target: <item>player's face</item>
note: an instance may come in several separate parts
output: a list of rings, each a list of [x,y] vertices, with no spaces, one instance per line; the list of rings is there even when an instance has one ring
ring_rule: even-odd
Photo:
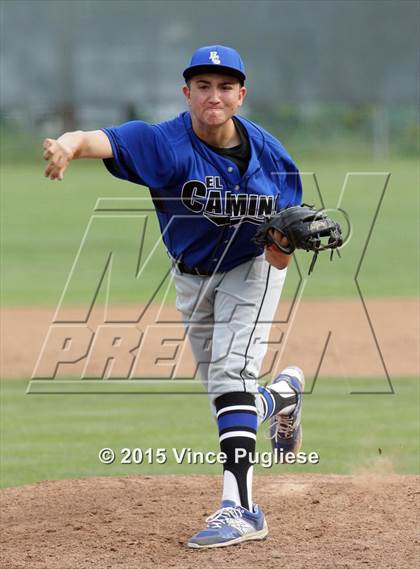
[[[190,106],[192,115],[203,124],[210,126],[220,126],[227,122],[234,114],[237,108],[241,106],[246,94],[246,88],[241,86],[239,82],[236,78],[223,75],[211,74],[204,74],[193,77],[190,82],[189,87],[185,84],[183,91]]]

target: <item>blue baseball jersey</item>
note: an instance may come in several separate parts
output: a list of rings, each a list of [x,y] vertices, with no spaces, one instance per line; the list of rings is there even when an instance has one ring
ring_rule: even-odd
[[[157,124],[150,124],[140,121],[133,121],[117,126],[103,129],[112,144],[113,158],[104,160],[107,169],[118,178],[148,187],[156,209],[163,240],[170,256],[176,260],[182,260],[189,268],[197,267],[203,271],[226,271],[261,254],[263,250],[255,245],[252,239],[259,224],[269,215],[285,207],[301,204],[302,190],[298,169],[280,142],[258,125],[242,117],[237,117],[245,127],[249,137],[251,156],[247,170],[242,177],[238,168],[232,160],[215,152],[198,138],[193,130],[190,113],[186,112],[172,120]]]

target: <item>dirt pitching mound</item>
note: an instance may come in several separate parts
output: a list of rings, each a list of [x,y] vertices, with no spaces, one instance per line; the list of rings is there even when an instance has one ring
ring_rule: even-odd
[[[204,518],[217,509],[222,478],[215,476],[175,476],[99,478],[62,481],[49,481],[2,491],[3,550],[0,563],[1,569],[161,569],[208,569],[216,567],[242,569],[246,567],[302,569],[362,568],[405,569],[417,566],[419,541],[416,537],[416,515],[420,493],[419,478],[414,476],[376,476],[267,475],[257,478],[254,498],[266,512],[270,533],[264,542],[251,542],[231,547],[207,550],[192,550],[185,547],[186,538],[203,526]]]

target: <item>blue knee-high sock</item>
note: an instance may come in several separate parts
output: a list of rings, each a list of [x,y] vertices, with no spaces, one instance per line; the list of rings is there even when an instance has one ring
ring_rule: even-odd
[[[286,415],[292,413],[297,403],[297,396],[295,391],[284,381],[280,381],[277,383],[273,384],[268,387],[259,386],[258,391],[262,402],[263,414],[262,420],[264,421],[281,412],[281,413]]]
[[[254,456],[256,443],[256,436],[258,420],[254,394],[249,393],[235,392],[221,395],[215,401],[219,433],[220,451],[226,454],[227,460],[224,465],[224,479],[223,500],[230,500],[252,511],[252,480],[253,468],[251,460]]]

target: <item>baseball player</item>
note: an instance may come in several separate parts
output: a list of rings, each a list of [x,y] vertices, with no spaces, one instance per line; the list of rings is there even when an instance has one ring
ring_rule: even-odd
[[[172,273],[177,295],[177,308],[181,313],[203,384],[208,394],[219,433],[220,449],[227,456],[223,469],[223,489],[220,509],[207,519],[206,527],[191,537],[186,545],[195,548],[219,547],[264,538],[268,532],[264,513],[252,500],[253,457],[255,452],[257,428],[264,421],[269,422],[273,449],[298,452],[301,441],[301,410],[304,379],[302,371],[297,367],[289,366],[268,386],[259,385],[258,380],[272,322],[277,308],[290,259],[287,237],[273,230],[272,234],[282,246],[260,247],[253,241],[256,231],[268,215],[301,203],[301,183],[297,167],[279,141],[258,125],[236,114],[246,98],[245,69],[240,56],[234,49],[220,45],[198,48],[183,74],[185,81],[183,92],[189,109],[172,120],[158,124],[135,121],[97,131],[65,133],[57,139],[46,139],[44,143],[45,175],[52,180],[60,180],[71,161],[78,158],[101,158],[109,172],[120,179],[148,187],[155,205],[163,240],[173,265]]]

